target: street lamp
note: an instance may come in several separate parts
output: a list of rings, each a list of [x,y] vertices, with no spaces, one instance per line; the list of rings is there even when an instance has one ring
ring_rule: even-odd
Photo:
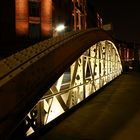
[[[55,30],[58,32],[60,32],[64,31],[65,27],[64,24],[61,24],[57,26]]]
[[[63,34],[64,31],[66,27],[65,28],[64,24],[59,24],[59,26],[58,24],[54,30],[53,35],[54,37],[57,36],[61,34]]]

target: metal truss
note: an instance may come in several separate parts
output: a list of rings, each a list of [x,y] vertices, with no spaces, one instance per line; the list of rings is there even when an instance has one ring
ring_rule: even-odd
[[[25,120],[28,130],[25,134],[29,135],[35,131],[41,126],[45,125],[66,111],[79,103],[92,94],[93,94],[102,87],[115,78],[119,75],[120,75],[122,71],[122,67],[120,58],[118,54],[118,52],[115,46],[111,41],[107,40],[103,41],[101,41],[92,46],[79,57],[62,75],[54,84],[45,94],[32,110],[33,111],[29,112]]]
[[[113,43],[114,41],[112,37],[106,32],[96,28],[85,30],[74,32],[70,32],[60,36],[48,39],[33,45],[4,59],[0,61],[0,111],[1,109],[0,118],[0,139],[5,139],[11,137],[19,127],[24,129],[22,132],[27,132],[28,135],[33,132],[40,128],[40,126],[47,124],[58,116],[77,104],[96,91],[101,87],[121,73],[121,62],[119,56],[115,47]],[[24,123],[21,121],[25,119]],[[26,127],[21,127],[20,125],[24,126]]]

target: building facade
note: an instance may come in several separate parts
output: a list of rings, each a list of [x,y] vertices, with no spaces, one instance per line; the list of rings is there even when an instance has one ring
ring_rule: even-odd
[[[49,38],[53,36],[57,25],[62,24],[65,26],[65,32],[75,30],[82,30],[87,28],[96,27],[97,27],[97,18],[96,13],[94,7],[90,5],[89,1],[85,0],[9,0],[7,1],[3,1],[0,5],[0,11],[1,9],[0,16],[1,16],[0,20],[1,26],[0,25],[1,34],[0,43],[2,44],[0,48],[1,55],[5,55],[5,53],[9,55],[15,52],[25,48],[39,41]]]
[[[15,11],[16,17],[15,21],[16,27],[16,35],[19,36],[29,36],[29,37],[34,39],[42,37],[51,36],[52,32],[52,9],[53,5],[52,0],[16,0],[15,5]]]
[[[16,20],[15,18],[16,24],[16,32],[17,36],[28,36],[33,39],[34,38],[43,38],[52,36],[57,25],[62,24],[66,25],[65,26],[67,31],[73,30],[77,30],[86,29],[87,27],[87,22],[86,18],[87,14],[86,0],[15,0],[15,6]]]

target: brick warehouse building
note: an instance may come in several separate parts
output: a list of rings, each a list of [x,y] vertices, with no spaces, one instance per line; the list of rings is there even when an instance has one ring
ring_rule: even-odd
[[[1,32],[0,41],[1,46],[0,47],[0,52],[1,52],[0,56],[3,56],[8,55],[15,51],[17,51],[24,48],[29,45],[41,40],[49,37],[52,36],[54,30],[58,23],[64,23],[67,28],[65,29],[69,31],[74,29],[73,28],[73,18],[72,13],[73,7],[72,0],[20,0],[9,0],[7,1],[2,1],[0,5],[0,21],[1,25],[0,28]]]
[[[95,10],[93,6],[89,4],[89,2],[85,0],[33,0],[10,0],[6,1],[2,1],[0,5],[0,21],[1,25],[0,28],[1,32],[0,43],[1,44],[0,49],[0,57],[7,56],[13,53],[29,46],[41,40],[46,39],[53,36],[54,31],[57,25],[61,23],[63,23],[66,27],[65,31],[69,31],[74,30],[74,1],[77,9],[76,13],[79,14],[75,17],[77,21],[76,26],[77,29],[83,29],[79,23],[78,23],[80,18],[80,21],[82,16],[83,17],[82,3],[86,2],[85,7],[84,7],[86,11],[85,16],[86,28],[97,27],[97,19]],[[81,9],[81,13],[78,13],[80,11]],[[80,23],[83,24],[83,21]]]
[[[45,38],[51,36],[52,36],[54,30],[58,24],[62,23],[67,27],[66,30],[70,30],[69,31],[74,29],[73,25],[74,23],[74,1],[76,6],[77,12],[76,18],[77,22],[81,22],[81,25],[77,24],[77,26],[84,26],[85,25],[82,25],[84,21],[78,21],[81,20],[84,16],[85,13],[86,27],[95,27],[96,25],[96,13],[93,8],[94,7],[89,8],[91,10],[92,8],[91,14],[88,10],[88,7],[90,7],[90,6],[86,0],[66,0],[65,1],[61,0],[16,0],[15,7],[15,14],[16,20],[15,18],[16,24],[16,34],[19,36],[28,36],[33,39],[40,38]],[[84,29],[86,28],[80,27],[76,28],[79,29]],[[90,17],[95,17],[93,18]]]
[[[67,28],[68,26],[67,30],[71,30],[73,29],[72,8],[72,4],[71,0],[65,0],[67,1],[59,0],[9,0],[1,2],[0,7],[0,21],[1,25],[0,28],[1,32],[0,37],[0,45],[1,43],[0,50],[0,56],[10,55],[11,53],[22,49],[38,41],[49,38],[53,35],[53,31],[57,25],[57,24],[64,23]]]
[[[71,20],[72,14],[71,16],[72,10],[71,6],[72,4],[70,0],[69,0],[61,2],[57,0],[51,1],[53,0],[16,0],[16,8],[15,6],[16,12],[16,20],[15,18],[16,24],[16,34],[19,36],[28,36],[33,39],[38,39],[45,38],[51,36],[52,36],[53,31],[57,24],[62,23],[63,23],[67,26],[71,26],[72,22]]]

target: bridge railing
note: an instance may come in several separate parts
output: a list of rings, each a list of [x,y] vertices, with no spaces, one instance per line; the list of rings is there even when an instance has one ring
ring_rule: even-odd
[[[122,71],[122,67],[120,58],[114,44],[110,41],[108,40],[104,40],[106,41],[101,41],[92,46],[86,51],[71,65],[69,69],[62,74],[61,76],[45,94],[32,110],[33,111],[29,112],[27,117],[26,118],[26,123],[28,126],[28,130],[25,134],[29,135],[34,132],[42,126],[47,124],[65,112],[72,107],[76,105],[92,94],[93,94],[99,89],[115,78],[119,75],[120,75]]]
[[[46,124],[51,121],[58,116],[77,104],[83,100],[120,74],[122,70],[121,63],[116,47],[113,43],[113,39],[105,31],[97,29],[91,29],[83,31],[69,33],[65,35],[60,36],[41,42],[19,52],[1,61],[0,62],[0,108],[1,112],[0,117],[0,138],[3,139],[11,136],[15,131],[23,120],[25,118],[25,124],[27,132],[26,134],[28,135],[37,130],[41,126]],[[37,101],[39,103],[36,105]]]

